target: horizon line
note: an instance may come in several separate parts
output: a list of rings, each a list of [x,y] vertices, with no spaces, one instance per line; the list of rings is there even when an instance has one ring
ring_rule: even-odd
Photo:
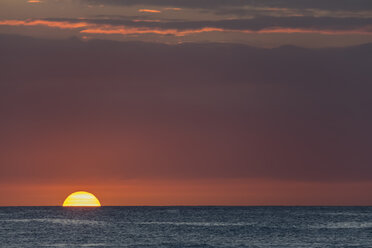
[[[83,206],[65,207],[61,205],[0,205],[0,208],[5,207],[51,207],[72,208],[90,208],[111,207],[372,207],[372,205],[104,205],[95,207]]]

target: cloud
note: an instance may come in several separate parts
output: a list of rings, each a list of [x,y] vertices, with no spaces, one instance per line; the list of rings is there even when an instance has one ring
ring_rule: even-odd
[[[124,28],[104,28],[86,29],[81,31],[81,33],[88,34],[117,34],[124,35],[143,34],[147,34],[168,35],[183,36],[187,35],[194,34],[209,32],[222,32],[226,31],[226,30],[215,28],[204,28],[192,30],[179,31],[175,29],[161,29],[139,28],[128,28],[122,27]]]
[[[142,0],[137,1],[131,0],[82,0],[91,4],[99,4],[104,1],[110,5],[121,6],[136,6],[161,7],[165,9],[178,9],[178,8],[199,10],[195,16],[200,15],[205,13],[212,14],[219,16],[223,15],[232,16],[244,16],[249,18],[267,16],[286,17],[297,16],[320,17],[351,17],[370,18],[372,15],[372,5],[370,0],[358,0],[354,1],[346,0],[329,0],[325,1],[321,0],[306,0],[302,1],[290,0],[277,1],[273,0],[264,0],[260,1],[252,0],[216,0],[212,1],[208,0],[179,0],[175,1],[167,0],[154,0],[156,1]]]
[[[191,44],[170,45],[136,42],[118,42],[99,40],[81,41],[77,39],[61,40],[38,39],[0,34],[0,68],[0,114],[2,118],[0,125],[0,145],[1,181],[47,181],[60,182],[85,178],[107,178],[120,180],[131,178],[185,178],[260,178],[303,181],[372,181],[370,149],[372,139],[370,110],[372,106],[370,95],[372,74],[370,70],[372,45],[342,48],[305,49],[288,46],[272,49],[263,49],[231,44]]]
[[[183,9],[181,8],[176,8],[172,7],[174,8],[170,7],[166,7],[168,8],[165,8],[165,10],[177,11],[181,11]]]
[[[156,6],[180,8],[207,9],[239,8],[245,6],[271,8],[282,8],[303,10],[307,9],[330,10],[361,11],[368,10],[372,10],[372,2],[369,0],[326,0],[328,1],[320,0],[284,0],[280,1],[272,0],[263,0],[259,1],[253,0],[180,0],[173,1],[175,0],[82,0],[90,4],[101,4],[129,6],[140,5]]]
[[[0,20],[0,25],[9,26],[43,26],[56,28],[67,29],[74,29],[86,27],[88,26],[88,23],[84,22],[80,22],[56,21],[52,21],[36,19],[37,20]]]
[[[264,34],[277,33],[289,34],[292,33],[314,33],[331,35],[334,34],[371,34],[372,30],[372,18],[339,18],[321,17],[317,18],[311,17],[259,17],[261,18],[206,21],[171,21],[147,20],[103,19],[83,19],[53,18],[34,20],[4,20],[0,21],[0,25],[17,26],[42,26],[65,29],[77,29],[82,33],[111,34],[120,34],[124,35],[133,34],[152,34],[181,36],[209,32],[231,32]]]
[[[150,13],[161,13],[161,11],[152,9],[140,9],[137,11],[141,12]]]

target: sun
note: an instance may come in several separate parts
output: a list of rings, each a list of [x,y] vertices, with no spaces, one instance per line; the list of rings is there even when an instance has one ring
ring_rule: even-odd
[[[82,191],[78,191],[71,194],[67,197],[63,203],[63,207],[100,207],[101,205],[98,199],[92,194],[88,192]]]

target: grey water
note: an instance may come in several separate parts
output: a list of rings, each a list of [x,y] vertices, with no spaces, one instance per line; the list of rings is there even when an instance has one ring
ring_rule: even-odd
[[[148,247],[232,247],[273,247],[277,248],[304,247],[372,247],[372,207],[111,207],[89,208],[37,207],[0,207],[0,247]]]

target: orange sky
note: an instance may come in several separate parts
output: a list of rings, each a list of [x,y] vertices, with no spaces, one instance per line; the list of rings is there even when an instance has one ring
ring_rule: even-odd
[[[123,206],[142,205],[372,205],[370,194],[372,187],[372,183],[311,183],[287,182],[260,180],[239,180],[201,180],[179,181],[130,180],[115,184],[108,183],[103,185],[86,184],[78,185],[37,185],[33,184],[21,185],[1,185],[0,192],[0,206],[37,206],[41,205],[52,206],[59,206],[69,194],[75,191],[84,190],[95,194],[103,206],[119,205]]]
[[[83,190],[97,195],[103,205],[371,205],[372,173],[370,149],[372,145],[371,95],[372,87],[372,4],[355,4],[332,0],[332,4],[324,4],[324,0],[300,1],[224,1],[156,0],[116,1],[100,0],[54,1],[0,0],[0,205],[61,205],[65,197],[75,191]]]
[[[124,42],[34,39],[6,35],[0,37],[4,55],[0,60],[5,84],[1,84],[0,158],[0,205],[60,205],[66,196],[75,191],[83,190],[97,195],[103,205],[365,205],[372,204],[369,194],[371,187],[370,151],[372,136],[368,107],[359,107],[370,102],[370,69],[361,63],[351,63],[345,53],[357,57],[362,61],[370,61],[370,45],[357,48],[308,50],[290,47],[274,49],[259,49],[243,46],[212,44],[190,44],[183,46],[171,46],[152,43],[128,43]],[[358,76],[358,85],[350,84]],[[309,62],[313,66],[307,71]]]

